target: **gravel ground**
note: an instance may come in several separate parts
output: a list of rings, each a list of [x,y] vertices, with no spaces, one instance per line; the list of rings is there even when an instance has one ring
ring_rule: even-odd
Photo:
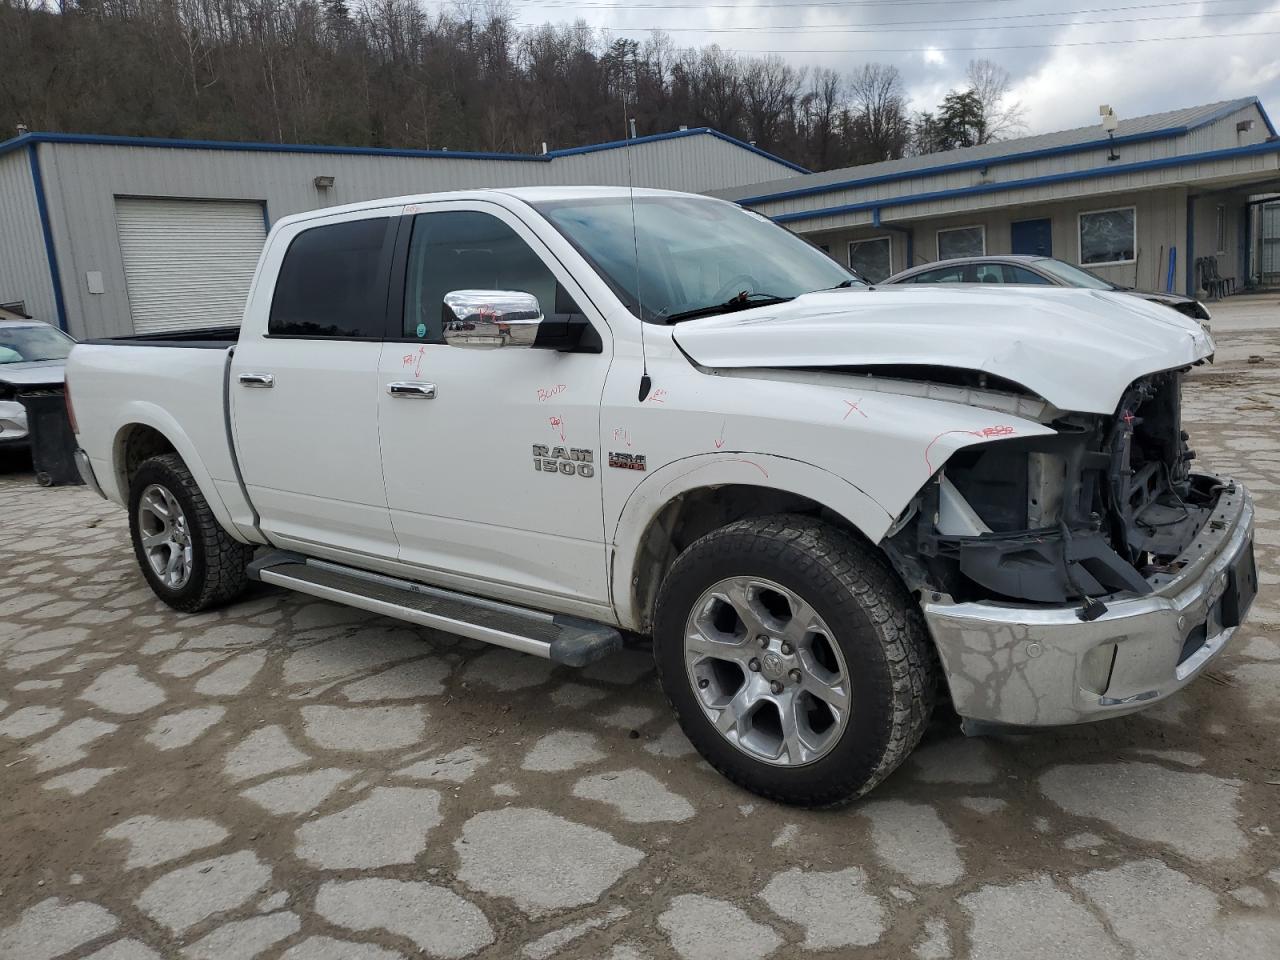
[[[1280,954],[1280,654],[1276,559],[1280,541],[1280,303],[1239,299],[1214,311],[1222,330],[1218,364],[1193,376],[1186,403],[1190,431],[1202,462],[1245,481],[1257,496],[1261,597],[1224,658],[1184,693],[1137,717],[1028,737],[965,739],[942,719],[917,754],[863,803],[835,812],[806,812],[770,804],[734,788],[699,761],[674,724],[642,648],[579,672],[268,588],[221,612],[181,617],[154,600],[134,566],[123,513],[80,488],[38,489],[22,461],[9,457],[0,471],[0,950],[2,960],[170,958],[352,960],[430,957],[736,960],[817,955],[898,958],[1274,958]]]

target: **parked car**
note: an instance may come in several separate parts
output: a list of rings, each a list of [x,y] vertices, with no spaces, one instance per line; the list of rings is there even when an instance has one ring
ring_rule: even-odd
[[[1183,372],[1213,356],[1213,340],[1189,318],[1109,291],[1016,288],[998,294],[927,287],[872,291],[815,248],[760,216],[723,201],[666,191],[565,187],[463,192],[359,203],[279,219],[266,240],[240,329],[78,344],[69,359],[69,399],[85,482],[125,508],[144,579],[170,607],[194,612],[236,599],[252,579],[577,666],[617,651],[624,631],[651,636],[660,681],[688,738],[708,761],[736,783],[779,801],[824,806],[862,795],[891,772],[919,741],[944,684],[968,731],[1093,721],[1148,707],[1185,686],[1222,652],[1255,596],[1252,499],[1239,483],[1193,469],[1178,409]]]
[[[898,273],[882,282],[887,285],[906,283],[985,283],[1027,285],[1049,285],[1115,291],[1167,306],[1201,323],[1206,330],[1210,329],[1211,315],[1203,303],[1193,298],[1176,294],[1132,289],[1119,286],[1082,267],[1052,257],[1021,255],[967,257],[921,265]]]
[[[0,444],[6,447],[26,445],[29,439],[27,412],[18,398],[20,393],[43,387],[60,387],[64,379],[64,363],[75,341],[51,325],[29,318],[17,318],[9,312],[7,318],[0,318]]]

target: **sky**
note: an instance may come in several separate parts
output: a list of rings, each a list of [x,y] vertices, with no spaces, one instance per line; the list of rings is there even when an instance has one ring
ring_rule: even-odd
[[[744,53],[776,52],[797,67],[827,66],[844,72],[870,60],[897,65],[906,82],[911,110],[932,109],[950,89],[963,87],[966,66],[972,58],[987,58],[1007,68],[1013,79],[1013,95],[1025,110],[1026,134],[1097,124],[1099,104],[1110,104],[1121,119],[1253,94],[1280,121],[1280,0],[822,0],[507,0],[518,24],[567,23],[579,19],[620,36],[643,39],[653,27],[665,29],[676,46],[716,44]]]

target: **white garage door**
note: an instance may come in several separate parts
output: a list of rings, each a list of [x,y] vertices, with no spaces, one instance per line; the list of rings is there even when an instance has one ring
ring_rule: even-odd
[[[117,227],[134,327],[138,334],[240,324],[253,273],[266,236],[262,205],[255,202],[116,198]]]

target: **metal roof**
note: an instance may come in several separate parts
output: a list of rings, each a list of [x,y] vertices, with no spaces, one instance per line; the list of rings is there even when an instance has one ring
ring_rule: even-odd
[[[935,174],[1107,147],[1109,141],[1095,125],[996,142],[937,153],[903,158],[810,174],[801,178],[790,177],[714,192],[716,196],[731,198],[747,205]],[[1114,141],[1117,145],[1181,136],[1247,107],[1256,105],[1272,137],[1276,131],[1257,97],[1246,97],[1121,120],[1115,133]]]
[[[176,149],[350,155],[434,159],[468,159],[547,163],[556,158],[694,136],[710,136],[748,151],[800,173],[807,174],[806,168],[709,127],[698,127],[609,142],[555,150],[542,154],[362,147],[328,145],[271,143],[43,132],[27,133],[0,143],[0,155],[37,143],[64,143]]]

